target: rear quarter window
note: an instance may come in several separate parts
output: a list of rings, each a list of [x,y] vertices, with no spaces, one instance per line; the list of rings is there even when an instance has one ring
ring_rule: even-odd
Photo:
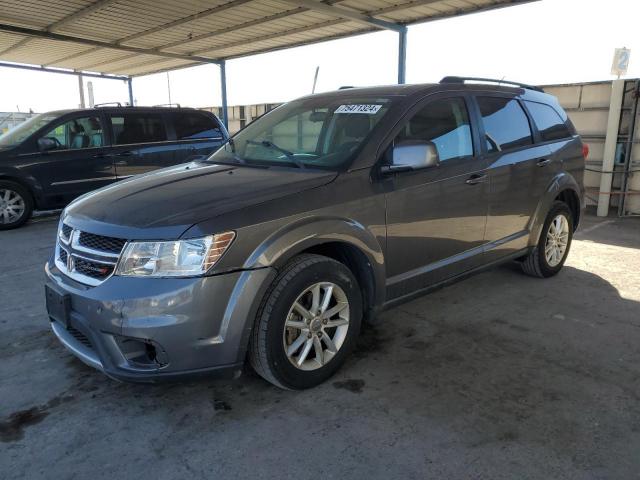
[[[531,128],[527,117],[523,109],[518,101],[512,98],[492,97],[477,97],[477,101],[484,125],[486,145],[489,152],[493,152],[505,150],[531,145],[533,142]]]
[[[177,140],[212,138],[221,138],[223,134],[217,122],[213,118],[203,114],[195,112],[179,112],[172,115]]]
[[[548,141],[566,138],[571,136],[571,132],[566,123],[566,114],[562,113],[563,117],[552,107],[545,104],[529,101],[525,101],[526,106],[530,113],[542,138],[543,141]]]

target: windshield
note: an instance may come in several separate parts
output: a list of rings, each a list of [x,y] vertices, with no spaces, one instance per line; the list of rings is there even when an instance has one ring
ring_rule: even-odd
[[[390,105],[390,98],[367,97],[351,99],[319,96],[290,102],[280,107],[240,131],[226,144],[209,158],[209,162],[294,166],[302,168],[318,168],[334,170],[345,166],[364,143],[375,126],[386,113]]]
[[[35,132],[60,116],[59,114],[45,113],[34,116],[0,136],[0,146],[15,146],[20,144]]]

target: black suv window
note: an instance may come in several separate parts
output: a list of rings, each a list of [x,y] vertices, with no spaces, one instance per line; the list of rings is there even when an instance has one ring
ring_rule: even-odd
[[[160,114],[152,114],[129,113],[120,115],[112,115],[111,120],[114,144],[118,145],[167,141],[167,136],[163,119]]]
[[[56,145],[55,149],[76,149],[101,147],[103,144],[103,131],[101,122],[99,117],[95,116],[89,116],[87,117],[81,117],[72,119],[60,124],[43,136],[44,138],[48,138],[54,141]]]
[[[524,146],[532,144],[532,134],[528,119],[523,109],[517,100],[498,97],[478,97],[477,100],[481,113],[485,131],[487,148],[489,152],[505,150]]]
[[[543,141],[547,141],[560,139],[570,137],[571,133],[565,122],[567,118],[563,119],[557,111],[550,106],[536,102],[526,101],[526,105],[541,135]]]
[[[461,97],[432,101],[411,118],[396,138],[395,143],[414,140],[427,141],[434,143],[441,161],[473,155],[473,145],[469,118],[465,103]]]
[[[184,140],[198,138],[218,138],[222,137],[222,132],[216,121],[209,116],[194,112],[177,112],[172,115],[173,121],[173,127],[176,132],[176,140]]]

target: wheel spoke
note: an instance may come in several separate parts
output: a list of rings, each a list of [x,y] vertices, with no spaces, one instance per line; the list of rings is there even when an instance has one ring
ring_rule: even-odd
[[[321,291],[320,284],[318,284],[313,287],[311,291],[312,295],[312,303],[311,310],[310,310],[313,314],[317,314],[319,308],[320,302],[320,297]]]
[[[313,315],[305,308],[298,302],[296,301],[293,306],[293,309],[304,318],[308,320],[309,320],[313,319]]]
[[[8,202],[12,192],[10,191],[12,190],[4,190],[4,194],[3,199],[4,201]]]
[[[331,300],[333,293],[333,285],[329,285],[329,286],[325,288],[324,295],[322,299],[322,302],[320,306],[320,313],[324,313],[327,309]]]
[[[287,356],[291,356],[297,352],[302,345],[307,339],[307,334],[303,333],[298,336],[298,337],[289,347],[287,350]]]
[[[322,345],[320,339],[316,336],[314,334],[313,340],[313,344],[317,362],[321,365],[324,365],[324,354]]]
[[[329,310],[324,312],[321,316],[322,319],[329,319],[346,308],[348,303],[344,302],[339,302],[338,304],[333,307]]]
[[[327,350],[333,353],[337,353],[337,349],[333,341],[330,337],[326,332],[323,332],[322,339],[327,347]]]
[[[313,342],[311,339],[307,339],[305,345],[296,362],[299,368],[302,364],[303,364],[306,359],[313,344]]]
[[[337,327],[345,325],[348,325],[348,320],[340,318],[332,320],[328,320],[325,326],[325,328],[330,328]]]
[[[305,322],[296,320],[287,320],[285,324],[286,327],[294,328],[299,330],[303,330],[307,328],[307,324]]]

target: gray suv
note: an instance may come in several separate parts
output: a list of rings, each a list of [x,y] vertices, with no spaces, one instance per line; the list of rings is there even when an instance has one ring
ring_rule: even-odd
[[[471,83],[466,78],[448,77],[438,84],[353,88],[301,98],[281,106],[243,129],[210,157],[129,179],[78,198],[61,215],[55,252],[46,266],[46,301],[53,332],[68,349],[86,363],[119,380],[156,381],[196,374],[238,375],[246,359],[262,377],[280,387],[294,389],[313,387],[328,378],[342,365],[357,339],[362,321],[372,318],[378,312],[491,265],[513,260],[520,262],[525,272],[538,277],[553,276],[562,268],[583,208],[583,176],[586,148],[555,98],[534,87],[518,84]]]

